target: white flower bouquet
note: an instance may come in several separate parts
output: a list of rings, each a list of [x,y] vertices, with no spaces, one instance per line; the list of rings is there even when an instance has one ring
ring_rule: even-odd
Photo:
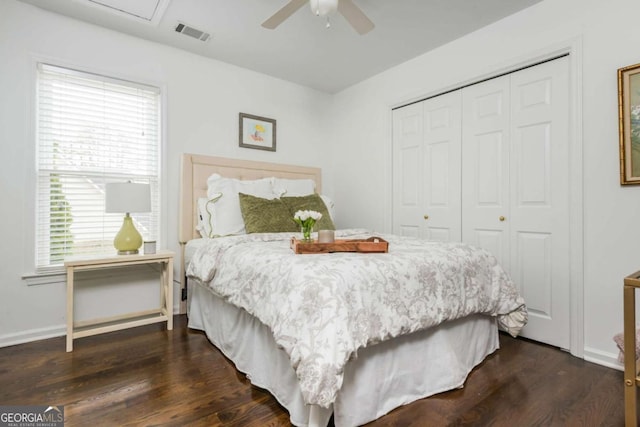
[[[312,242],[311,235],[315,223],[322,218],[322,214],[316,211],[308,210],[298,210],[294,215],[294,220],[297,224],[301,226],[301,230],[303,235],[303,241],[308,242]]]

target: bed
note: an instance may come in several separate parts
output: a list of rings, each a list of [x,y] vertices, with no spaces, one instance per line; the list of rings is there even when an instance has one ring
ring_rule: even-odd
[[[207,181],[214,174],[241,180],[256,180],[273,177],[289,180],[313,180],[316,192],[321,193],[321,170],[313,168],[185,154],[183,158],[179,233],[182,252],[183,287],[188,295],[189,328],[205,331],[209,340],[233,362],[256,386],[269,390],[289,412],[291,423],[298,426],[326,426],[333,413],[335,426],[361,425],[378,418],[398,407],[437,393],[462,386],[469,372],[499,347],[497,318],[505,329],[515,335],[526,322],[526,307],[508,279],[487,253],[472,250],[461,244],[439,246],[432,242],[428,251],[443,254],[440,264],[446,263],[451,251],[480,263],[489,259],[488,271],[497,271],[497,277],[486,280],[492,289],[484,293],[477,293],[475,278],[468,280],[471,291],[460,291],[463,303],[452,303],[460,313],[454,316],[446,309],[439,308],[428,315],[417,310],[424,296],[408,302],[399,300],[394,304],[406,314],[377,315],[387,311],[384,299],[395,298],[396,291],[387,292],[384,298],[361,290],[373,283],[389,291],[388,286],[407,287],[400,278],[415,265],[415,253],[424,243],[385,234],[390,243],[389,254],[364,255],[360,254],[294,255],[288,246],[288,237],[278,233],[261,233],[201,240],[197,229],[199,200],[207,196]],[[367,307],[365,311],[381,318],[372,323],[369,318],[359,324],[369,325],[366,333],[355,334],[347,321],[351,315],[342,313],[347,306]],[[476,314],[470,307],[485,302],[484,294],[499,294],[507,293],[480,310],[496,315]],[[370,235],[367,230],[337,230],[337,236],[347,238]],[[430,295],[445,300],[453,298],[434,286]],[[328,315],[325,306],[318,301],[328,301],[327,306],[339,305],[342,309]],[[304,298],[310,298],[322,309],[305,308]],[[399,265],[388,266],[389,257],[397,257]],[[341,294],[339,303],[324,297]],[[340,290],[353,287],[356,291],[342,295]],[[380,282],[378,274],[385,270],[388,277]],[[345,322],[326,320],[344,316]],[[411,317],[413,323],[406,323],[404,317]],[[320,288],[309,287],[316,282]],[[407,258],[402,262],[402,251]]]

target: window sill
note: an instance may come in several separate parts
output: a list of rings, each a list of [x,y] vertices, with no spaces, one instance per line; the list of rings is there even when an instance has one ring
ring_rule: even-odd
[[[33,286],[55,284],[66,284],[66,272],[63,267],[52,267],[50,270],[41,272],[23,274],[21,278],[26,282],[27,286]],[[90,280],[109,278],[121,280],[130,278],[131,274],[131,270],[136,268],[136,266],[129,266],[129,267],[110,271],[106,273],[103,271],[88,271],[82,272],[84,278]],[[145,265],[137,267],[139,270],[146,271],[151,270],[155,272],[160,272],[158,265]]]
[[[62,270],[55,270],[50,272],[42,273],[31,273],[22,275],[22,280],[26,282],[27,286],[31,286],[51,284],[58,283],[66,283],[66,273]]]

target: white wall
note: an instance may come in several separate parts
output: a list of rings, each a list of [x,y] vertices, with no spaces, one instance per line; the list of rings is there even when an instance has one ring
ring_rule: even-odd
[[[33,272],[34,176],[34,138],[33,131],[34,61],[39,59],[117,77],[159,85],[165,92],[166,165],[162,245],[179,253],[177,230],[180,154],[185,152],[322,167],[326,165],[324,119],[330,100],[329,95],[247,70],[59,16],[13,0],[0,0],[0,237],[0,346],[63,333],[65,318],[65,288],[62,282],[28,286],[21,276]],[[277,119],[277,149],[275,153],[238,147],[238,115],[239,111]],[[135,299],[148,298],[142,290],[123,299],[118,288],[112,292],[99,294],[98,298],[82,298],[82,313],[99,313],[109,301],[121,308],[125,305],[136,305]],[[324,190],[331,195],[331,179],[325,173]],[[153,290],[152,297],[157,299],[157,290]]]
[[[572,43],[581,45],[573,61],[582,62],[582,88],[578,88],[578,99],[582,98],[582,157],[575,160],[583,166],[584,312],[584,354],[586,359],[613,366],[618,352],[611,337],[622,330],[622,278],[640,268],[640,187],[620,187],[619,182],[617,107],[617,68],[640,62],[640,34],[637,30],[637,18],[640,14],[640,3],[636,0],[546,0],[539,4],[358,84],[335,96],[331,109],[335,156],[340,159],[334,170],[334,181],[343,183],[335,196],[343,226],[365,226],[376,229],[390,230],[389,211],[385,205],[390,194],[391,136],[390,107],[472,81],[498,70],[506,68]]]

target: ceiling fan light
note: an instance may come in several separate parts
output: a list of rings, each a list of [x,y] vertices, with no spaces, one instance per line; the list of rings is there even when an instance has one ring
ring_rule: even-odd
[[[327,16],[336,12],[338,7],[338,0],[310,0],[310,6],[313,13],[319,16]]]

